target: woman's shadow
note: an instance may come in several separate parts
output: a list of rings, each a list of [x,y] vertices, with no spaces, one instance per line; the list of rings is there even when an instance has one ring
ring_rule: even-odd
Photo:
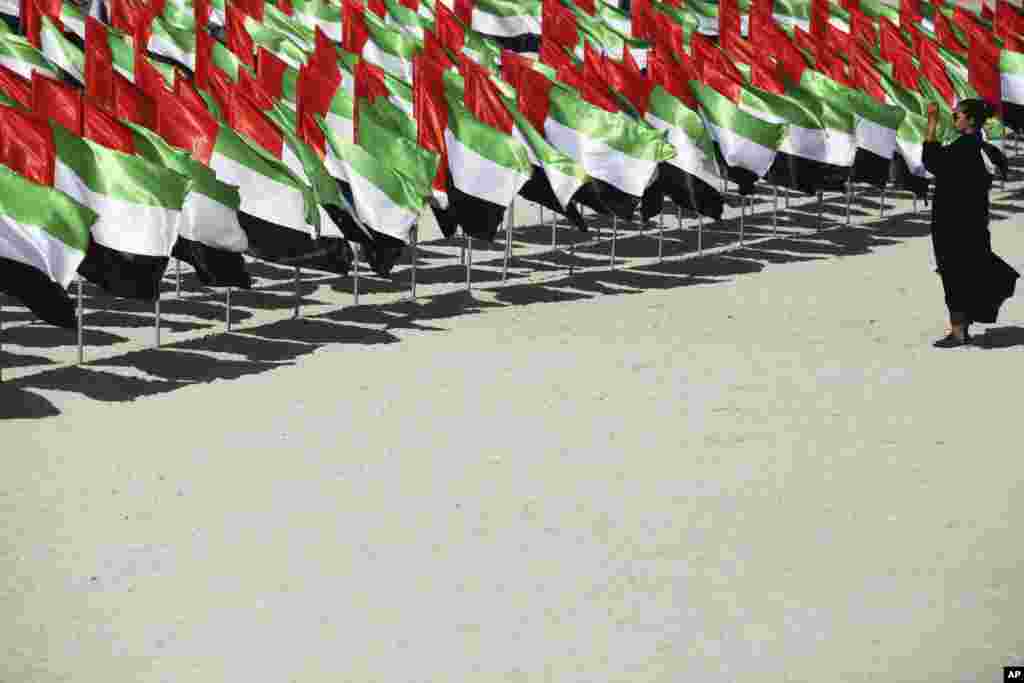
[[[1015,326],[1005,326],[991,327],[986,329],[983,334],[976,334],[972,335],[975,340],[976,345],[986,349],[998,349],[1009,348],[1019,346],[1024,346],[1024,327],[1013,325]]]

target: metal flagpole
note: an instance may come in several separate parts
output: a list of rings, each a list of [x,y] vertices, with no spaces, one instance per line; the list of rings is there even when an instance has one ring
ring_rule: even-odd
[[[553,250],[557,248],[557,215],[553,217],[551,228],[551,238],[552,236],[551,246]],[[543,215],[543,209],[541,209],[542,217]]]
[[[773,228],[773,234],[777,237],[777,231],[778,227],[777,223],[778,201],[778,185],[773,183],[773,208],[772,212]]]
[[[846,183],[846,222],[847,226],[850,226],[852,221],[851,214],[851,210],[853,186],[852,182],[848,179]]]
[[[230,333],[232,324],[231,317],[231,295],[232,287],[228,286],[226,289],[226,331]]]
[[[180,298],[181,292],[181,278],[180,265],[181,263],[179,259],[175,259],[176,285],[176,298]]]
[[[466,251],[467,256],[466,267],[466,288],[467,292],[470,292],[472,288],[472,283],[471,279],[472,273],[472,237],[467,233],[465,233]]]
[[[741,247],[744,242],[744,234],[745,220],[747,204],[747,197],[741,195],[741,215],[740,222],[739,243]]]
[[[678,205],[676,206],[677,220],[677,229],[679,233],[679,238],[682,243],[684,237],[683,233],[683,229],[682,208]]]
[[[660,264],[663,260],[663,251],[664,229],[664,210],[659,215],[659,231],[658,254],[658,260]]]
[[[819,189],[818,194],[818,228],[819,232],[822,228],[823,218],[823,190]]]
[[[352,266],[353,274],[353,285],[354,305],[359,305],[359,272],[361,244],[355,243],[353,250],[353,262]]]
[[[2,302],[0,302],[0,353],[2,353],[2,339],[3,341],[2,332]],[[0,382],[2,382],[2,365],[0,365]]]
[[[879,216],[884,218],[885,206],[885,199],[887,184],[881,188],[881,192],[879,210]]]
[[[418,255],[418,248],[417,244],[418,236],[418,223],[412,227],[411,234],[411,251],[410,249],[412,263],[411,276],[411,299],[416,300],[416,278]]]
[[[160,293],[158,290],[155,302],[155,347],[160,348],[160,323],[161,319],[160,312]]]
[[[513,210],[514,202],[506,212],[505,233],[505,244],[502,273],[502,283],[507,282],[507,274],[509,262],[512,254],[512,234]]]
[[[1000,139],[1000,150],[1005,158],[1006,152],[1006,146],[1005,142],[1006,138],[1006,133]],[[1005,180],[1000,176],[1000,190],[1005,190]]]
[[[575,257],[575,247],[576,239],[577,238],[573,237],[570,242],[569,261],[569,276],[572,277],[574,273]],[[579,207],[577,204],[577,212],[579,212]],[[582,213],[579,214],[582,216]]]
[[[84,317],[82,287],[82,279],[79,275],[76,282],[77,298],[77,328],[78,364],[82,364],[84,359],[83,344],[83,321]]]
[[[702,243],[703,221],[703,216],[698,210],[697,214],[698,220],[698,255],[702,255],[703,251]]]
[[[613,212],[613,220],[612,225],[613,229],[610,252],[610,269],[614,270],[615,266],[615,253],[617,234],[617,217]]]
[[[300,270],[299,266],[295,266],[294,275],[294,313],[293,317],[297,319],[300,315],[300,292],[299,288],[300,284]]]

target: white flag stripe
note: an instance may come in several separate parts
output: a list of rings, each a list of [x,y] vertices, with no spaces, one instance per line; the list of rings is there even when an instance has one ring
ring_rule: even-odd
[[[582,165],[591,176],[605,181],[617,188],[633,196],[640,197],[653,180],[658,162],[631,157],[599,141],[587,137],[549,117],[545,122],[545,135],[552,145]]]
[[[1001,91],[1002,101],[1010,103],[1024,105],[1024,76],[1006,72],[1001,72]]]
[[[268,222],[308,234],[312,234],[312,228],[306,225],[304,196],[300,190],[267,177],[221,154],[215,153],[212,157],[210,166],[215,172],[218,179],[225,183],[238,186],[240,190],[241,200],[239,210]]]
[[[526,34],[541,35],[541,18],[531,15],[498,16],[478,9],[474,7],[472,12],[471,21],[472,30],[487,35],[502,37],[513,37]]]
[[[482,156],[459,141],[450,129],[446,129],[445,134],[449,163],[453,184],[464,193],[507,208],[512,202],[522,187],[529,179],[529,175],[500,165]]]
[[[67,56],[60,41],[54,33],[49,30],[44,26],[41,32],[41,51],[47,59],[65,71],[80,82],[85,82],[84,73],[75,66]]]
[[[896,148],[896,129],[887,128],[867,119],[857,116],[855,134],[858,146],[874,153],[883,158],[890,159],[894,156]]]
[[[776,155],[776,150],[762,146],[755,142],[743,137],[728,129],[719,127],[707,120],[706,125],[709,131],[718,142],[726,163],[730,166],[741,167],[751,171],[758,177],[764,177],[773,162]]]
[[[350,143],[354,143],[354,129],[352,120],[328,111],[325,120],[327,126],[340,140]]]
[[[241,254],[248,249],[248,239],[238,222],[236,211],[200,193],[192,191],[186,197],[181,214],[180,236],[213,248]]]
[[[351,164],[343,161],[342,164],[353,193],[354,207],[361,220],[373,229],[407,243],[409,242],[411,229],[418,219],[419,214],[411,211],[395,203],[391,198],[353,168]]]
[[[22,224],[6,216],[0,216],[0,256],[32,267],[44,273],[52,280],[67,288],[75,276],[78,267],[84,258],[84,252],[73,248],[52,236],[40,227]]]
[[[911,142],[897,138],[897,145],[901,155],[907,164],[909,171],[914,175],[918,177],[929,178],[933,178],[932,174],[926,170],[923,164],[923,144]]]
[[[696,177],[714,187],[717,185],[718,173],[715,161],[707,156],[691,139],[684,130],[670,124],[651,113],[647,113],[646,120],[655,128],[668,131],[668,140],[676,150],[676,156],[667,162]]]
[[[410,84],[412,81],[412,62],[391,54],[383,50],[372,40],[368,40],[364,46],[362,52],[362,58],[370,63],[380,67],[385,71],[404,80]]]
[[[160,207],[134,204],[109,196],[93,192],[75,172],[58,159],[55,165],[55,186],[99,215],[91,230],[93,238],[100,244],[121,252],[145,256],[169,257],[177,240],[181,211]]]

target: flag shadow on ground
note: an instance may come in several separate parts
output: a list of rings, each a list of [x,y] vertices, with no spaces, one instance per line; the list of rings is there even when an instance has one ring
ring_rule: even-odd
[[[12,353],[5,347],[0,349],[0,369],[36,366],[53,365],[54,361],[46,357],[19,353]]]
[[[396,294],[408,289],[411,276],[409,268],[404,265],[400,268],[395,268],[388,277],[383,277],[369,271],[361,270],[359,276],[359,294]],[[354,280],[352,276],[346,276],[336,279],[330,283],[331,291],[342,294],[354,294]],[[420,275],[424,271],[417,267],[417,282],[421,282]]]
[[[646,267],[645,268],[587,272],[568,276],[554,283],[544,283],[549,287],[564,287],[593,296],[603,295],[638,294],[645,291],[666,290],[695,285],[712,283],[716,280],[692,276],[688,273],[670,274],[660,271],[654,272]]]
[[[418,298],[414,301],[405,300],[387,304],[372,306],[381,313],[385,332],[389,329],[403,329],[423,331],[446,331],[444,328],[420,325],[419,321],[443,320],[478,313],[487,308],[503,308],[503,304],[483,300],[462,289],[427,297]],[[360,306],[346,308],[316,317],[344,322],[355,320],[364,321],[369,312],[362,310],[372,308]]]
[[[320,316],[282,320],[246,329],[237,333],[239,337],[244,336],[257,343],[261,340],[271,340],[289,342],[299,342],[309,345],[310,352],[328,344],[350,344],[369,345],[398,343],[400,339],[390,333],[356,325],[347,325],[340,321],[335,322],[324,314]]]
[[[765,264],[748,258],[738,258],[731,252],[727,254],[715,254],[679,260],[668,260],[642,267],[644,272],[666,275],[685,276],[695,281],[685,281],[689,284],[713,284],[735,276],[759,272],[765,269]]]
[[[86,310],[84,324],[87,332],[91,326],[112,329],[123,329],[146,328],[155,326],[155,316],[152,310],[141,312],[137,314],[119,311],[99,310]],[[188,332],[210,328],[211,324],[189,322],[178,319],[170,319],[166,316],[170,313],[161,301],[161,318],[160,325],[163,330],[176,333],[181,332]],[[191,311],[178,311],[179,315],[188,315]]]
[[[902,215],[887,215],[883,218],[876,218],[871,221],[870,225],[864,226],[885,237],[902,238],[923,237],[931,234],[930,219],[916,219],[912,216]]]
[[[456,263],[446,265],[437,265],[417,271],[417,283],[425,286],[440,284],[455,284],[466,280],[466,266]],[[488,264],[485,270],[475,260],[471,270],[471,279],[473,283],[488,284],[501,281],[500,262],[496,265]],[[398,292],[408,288],[407,287],[394,287],[388,291]],[[511,271],[508,277],[516,277]],[[341,289],[343,293],[352,289]],[[362,290],[362,280],[360,286]]]
[[[252,316],[237,309],[250,309],[264,311],[274,311],[294,309],[296,300],[295,293],[296,288],[293,281],[267,285],[251,290],[232,290],[232,320],[239,320],[244,318],[235,317],[240,314],[247,317]],[[323,301],[311,298],[324,283],[300,280],[298,288],[300,306],[323,305]],[[220,318],[223,319],[225,312],[225,305],[221,305]]]
[[[38,394],[26,390],[12,383],[0,383],[0,420],[15,419],[35,419],[58,416],[60,412],[49,400]],[[12,453],[7,455],[17,455]]]
[[[77,331],[55,327],[45,323],[39,322],[12,326],[3,326],[3,343],[5,347],[9,345],[32,348],[47,348],[51,349],[66,348],[72,348],[77,346]],[[126,337],[88,327],[90,319],[87,313],[86,320],[86,326],[83,332],[83,343],[89,346],[110,346],[131,340]]]
[[[1018,326],[1000,326],[989,328],[979,335],[973,335],[980,347],[987,349],[1003,349],[1024,346],[1024,327]]]
[[[106,402],[123,402],[167,392],[185,385],[184,383],[153,380],[121,374],[91,367],[75,366],[64,366],[10,382],[16,389],[27,385],[34,389],[65,391],[80,394],[90,399]],[[5,382],[0,388],[9,384]]]

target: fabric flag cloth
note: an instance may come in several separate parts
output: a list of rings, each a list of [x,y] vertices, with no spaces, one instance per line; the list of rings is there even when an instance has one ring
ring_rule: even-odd
[[[498,229],[502,224],[506,210],[531,176],[532,166],[527,148],[522,142],[513,136],[488,125],[473,116],[463,103],[446,88],[445,97],[448,107],[444,136],[450,181],[449,198],[450,208],[466,234],[490,241],[494,239]]]
[[[643,219],[647,220],[661,212],[664,196],[670,197],[677,206],[694,210],[703,215],[717,219],[721,217],[724,205],[722,196],[717,187],[720,176],[712,137],[705,127],[698,111],[699,106],[688,83],[688,79],[672,56],[659,47],[654,51],[648,71],[654,85],[647,99],[644,116],[647,122],[656,129],[666,131],[668,142],[674,147],[675,157],[660,164],[656,180],[644,197],[642,208]]]
[[[764,121],[787,125],[786,133],[767,177],[775,184],[812,195],[823,189],[832,189],[835,183],[834,179],[845,175],[845,169],[832,163],[829,147],[829,135],[822,120],[819,108],[812,108],[809,103],[797,98],[753,88],[743,88],[739,106],[749,113]]]
[[[386,161],[363,147],[346,140],[334,133],[320,118],[320,124],[329,145],[327,163],[332,175],[346,183],[348,193],[360,219],[373,229],[405,244],[409,242],[411,231],[424,207],[430,184],[419,186],[407,176],[396,172],[388,166],[388,162],[402,164],[402,160],[390,159]],[[370,126],[366,126],[362,138],[370,137]],[[407,159],[406,163],[415,163],[414,159]]]
[[[534,87],[520,89],[520,109],[552,146],[580,165],[593,182],[584,186],[578,201],[597,211],[628,219],[636,209],[647,189],[654,180],[660,163],[674,158],[675,150],[667,139],[667,132],[620,112],[610,112],[585,100],[577,93],[559,83],[535,81]]]
[[[722,160],[728,169],[730,179],[736,182],[742,195],[752,194],[757,179],[765,177],[773,164],[779,148],[785,138],[786,125],[767,121],[747,112],[739,105],[742,90],[737,83],[729,93],[723,93],[713,87],[693,81],[694,93],[700,105],[700,113],[715,143]]]
[[[1024,53],[1003,49],[1000,53],[999,67],[1002,105],[1003,103],[1003,121],[1010,127],[1017,131],[1024,130]]]
[[[135,154],[171,169],[190,179],[190,188],[183,205],[178,239],[172,251],[173,256],[192,265],[200,281],[206,286],[230,286],[248,289],[252,287],[252,279],[245,266],[243,255],[249,248],[248,237],[239,223],[238,214],[240,195],[238,188],[218,180],[212,169],[193,159],[186,151],[174,148],[155,132],[137,124],[125,123],[132,137],[132,147]],[[180,117],[170,124],[181,126]],[[180,134],[184,136],[189,133],[181,129]]]
[[[340,42],[342,37],[341,8],[339,4],[328,0],[293,0],[294,18],[301,24],[311,30],[320,28],[331,41]]]
[[[853,139],[856,149],[852,163],[853,168],[851,180],[865,182],[881,187],[885,185],[890,175],[890,163],[897,149],[897,131],[903,119],[903,108],[877,101],[862,91],[857,90],[813,70],[808,70],[801,82],[801,86],[853,122]]]
[[[75,306],[67,290],[86,254],[90,240],[90,229],[98,217],[96,213],[59,190],[35,183],[4,166],[0,166],[0,290],[22,301],[37,316],[49,324],[72,329],[76,326]]]
[[[542,32],[542,2],[538,0],[456,0],[454,7],[455,16],[466,26],[487,39],[493,40],[500,48],[519,53],[537,53],[540,49],[540,40]],[[438,10],[439,17],[442,11]]]
[[[353,256],[346,240],[329,237],[318,237],[315,232],[320,220],[316,199],[311,187],[298,178],[282,160],[247,140],[228,126],[221,123],[209,164],[220,181],[239,187],[240,197],[238,219],[249,240],[248,253],[258,259],[286,264],[306,266],[347,275]]]
[[[22,36],[14,33],[0,31],[0,64],[25,78],[31,78],[33,72],[38,71],[47,76],[54,78],[58,78],[58,70],[45,56]]]
[[[116,296],[154,301],[159,296],[159,285],[178,237],[181,213],[189,186],[188,178],[142,158],[110,149],[76,136],[59,125],[51,125],[56,157],[55,162],[54,186],[95,211],[100,218],[91,228],[93,238],[89,251],[79,270],[84,277]]]
[[[546,87],[548,77],[533,68],[539,63],[527,57],[506,51],[502,60],[503,74],[508,81],[497,80],[483,69],[462,57],[462,79],[451,73],[448,80],[465,89],[462,95],[467,106],[477,118],[505,133],[512,135],[524,146],[532,165],[531,176],[518,193],[526,199],[565,217],[582,230],[586,230],[586,224],[574,203],[578,192],[591,181],[581,165],[551,145],[533,123],[519,109],[519,97],[535,78]]]

